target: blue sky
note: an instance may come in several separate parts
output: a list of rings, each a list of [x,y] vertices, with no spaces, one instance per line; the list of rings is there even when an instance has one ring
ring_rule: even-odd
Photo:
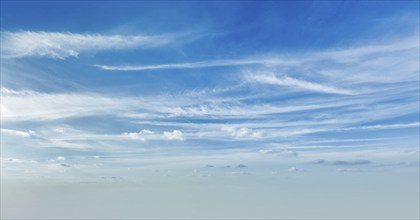
[[[2,199],[29,206],[25,197],[16,196],[16,187],[36,181],[41,186],[49,186],[50,180],[64,182],[87,198],[92,191],[75,183],[87,182],[99,185],[98,193],[108,187],[118,190],[135,182],[151,188],[158,186],[157,194],[167,199],[168,192],[185,191],[181,186],[202,187],[208,194],[197,193],[192,200],[185,199],[179,204],[189,204],[193,199],[211,201],[226,193],[237,196],[230,184],[234,183],[247,188],[252,196],[259,188],[274,189],[279,185],[301,195],[293,199],[272,198],[265,191],[249,203],[238,201],[227,210],[218,206],[191,214],[187,208],[165,203],[173,212],[168,217],[306,217],[298,214],[299,204],[312,210],[308,217],[418,217],[419,147],[419,1],[342,1],[210,2],[62,1],[1,1],[1,164],[2,180],[14,183],[2,190],[8,192]],[[306,194],[314,190],[320,192],[315,197],[331,196],[344,190],[332,186],[342,184],[358,194],[366,194],[365,198],[355,198],[351,192],[343,193],[343,200],[332,198],[318,207],[311,205]],[[292,211],[278,213],[276,205],[240,214],[234,211],[270,200],[269,204],[289,204]],[[2,205],[7,217],[27,217],[16,211],[22,206]],[[45,212],[32,210],[32,216],[46,217],[50,211],[47,205],[55,204],[53,198],[44,198]],[[321,187],[332,188],[331,195],[303,183],[319,183]],[[356,207],[359,200],[377,202],[377,207]],[[141,216],[132,209],[127,210],[129,217],[156,217],[152,214]],[[317,213],[333,205],[336,209],[330,216]],[[222,190],[212,194],[211,187],[199,183],[214,183]],[[78,217],[99,217],[97,212],[87,212]],[[355,206],[358,212],[345,212],[344,206]],[[60,208],[62,216],[69,217],[69,209]],[[150,211],[163,204],[147,203]],[[397,174],[399,182],[392,185],[386,182],[394,179]],[[396,212],[383,211],[389,206]],[[377,187],[378,194],[368,194]],[[122,206],[110,202],[109,207]],[[404,208],[400,201],[406,201]]]

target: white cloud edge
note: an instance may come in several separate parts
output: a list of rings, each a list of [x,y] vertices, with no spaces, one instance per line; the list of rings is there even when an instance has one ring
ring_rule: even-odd
[[[264,84],[269,84],[273,85],[293,87],[305,90],[313,91],[323,93],[335,94],[344,95],[354,95],[354,92],[350,90],[336,88],[334,87],[321,84],[307,81],[294,78],[287,76],[283,76],[279,77],[270,72],[266,74],[248,75],[248,81],[253,82]]]
[[[160,140],[164,139],[169,140],[184,140],[184,134],[181,130],[175,129],[171,131],[164,131],[160,134],[154,131],[147,129],[143,129],[138,132],[125,132],[120,135],[115,135],[118,137],[127,138],[127,139],[144,141],[151,140]],[[110,135],[108,136],[112,136],[114,135]]]
[[[47,57],[55,59],[65,59],[71,57],[77,57],[80,53],[100,51],[111,50],[120,50],[137,48],[142,47],[152,47],[159,46],[170,43],[173,39],[173,37],[163,35],[159,36],[135,35],[114,35],[92,34],[86,34],[66,32],[23,31],[17,32],[2,32],[2,58],[16,58],[33,56],[36,57]]]
[[[3,122],[43,120],[44,115],[50,120],[61,119],[69,117],[83,116],[91,114],[96,115],[108,110],[133,111],[133,107],[138,105],[138,103],[151,103],[146,100],[123,98],[102,97],[97,94],[80,94],[76,93],[66,94],[49,94],[36,92],[27,90],[21,91],[16,91],[8,89],[2,89],[2,113],[1,117]],[[244,139],[253,140],[280,137],[287,137],[300,136],[313,133],[335,131],[372,130],[410,128],[419,126],[419,122],[410,122],[390,125],[384,124],[357,126],[346,125],[346,123],[366,123],[366,120],[345,122],[347,121],[340,118],[340,126],[331,127],[329,123],[325,124],[320,121],[307,122],[303,124],[289,122],[276,125],[276,124],[243,123],[237,124],[196,124],[177,122],[169,123],[167,126],[195,129],[204,128],[199,132],[186,134],[190,138],[210,138],[231,136],[236,139]],[[174,117],[187,115],[195,117],[190,111],[180,112],[175,108],[168,106],[163,109],[161,105],[157,106],[145,106],[146,110],[151,112],[158,111],[159,114],[165,114],[165,117],[173,117],[169,114],[174,114]],[[132,139],[137,139],[147,138],[147,135],[154,135],[144,131],[136,132],[129,132],[123,135]],[[1,131],[10,135],[19,135],[28,137],[35,134],[33,131],[16,131],[5,128]],[[264,114],[270,114],[271,110],[266,106],[260,106],[256,112],[246,110],[247,114],[253,115]],[[179,135],[170,131],[166,131],[166,138],[180,139],[184,138],[184,132]],[[290,108],[286,113],[302,110],[312,110],[307,106],[301,109]],[[135,121],[136,117],[125,114],[121,114],[120,117],[131,118]],[[29,104],[32,106],[30,111],[26,108],[21,106],[26,106]],[[274,108],[272,112],[279,113],[281,109]],[[206,111],[197,115],[207,115],[211,112]],[[247,115],[239,114],[237,118],[246,117]],[[236,114],[241,108],[231,110]],[[58,112],[56,116],[51,110],[53,109]],[[166,103],[166,101],[161,101],[158,103]],[[324,107],[335,107],[328,105]],[[357,118],[361,118],[360,113]],[[150,116],[146,116],[143,120]]]
[[[30,137],[34,135],[35,133],[35,132],[31,130],[27,131],[16,130],[12,129],[1,128],[1,133],[7,135],[22,137]]]
[[[98,68],[109,71],[141,71],[148,70],[171,69],[182,69],[201,68],[216,67],[233,66],[256,65],[264,65],[297,66],[305,63],[326,60],[332,60],[341,63],[357,62],[364,57],[368,55],[394,52],[419,48],[417,36],[414,36],[383,44],[377,44],[353,47],[338,50],[336,49],[325,51],[314,52],[309,54],[293,57],[275,55],[267,56],[269,55],[251,58],[228,59],[222,60],[207,60],[194,62],[178,63],[171,63],[147,65],[112,65],[98,64],[92,65]]]

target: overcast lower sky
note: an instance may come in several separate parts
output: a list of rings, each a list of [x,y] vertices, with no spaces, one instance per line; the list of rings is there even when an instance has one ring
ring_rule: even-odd
[[[152,2],[142,1],[1,1],[1,218],[335,218],[419,218],[419,1],[414,1],[226,1],[173,1]]]

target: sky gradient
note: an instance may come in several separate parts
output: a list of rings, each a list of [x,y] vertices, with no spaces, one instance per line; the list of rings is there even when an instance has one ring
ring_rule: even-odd
[[[343,1],[213,2],[59,1],[1,1],[1,218],[112,218],[330,218],[337,219],[360,218],[419,219],[419,128],[420,124],[419,35],[419,1]]]

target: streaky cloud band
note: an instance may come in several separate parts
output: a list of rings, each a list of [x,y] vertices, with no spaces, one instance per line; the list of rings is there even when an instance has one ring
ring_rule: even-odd
[[[239,59],[237,60],[216,60],[195,62],[181,63],[162,64],[154,65],[124,65],[120,66],[102,65],[94,65],[94,66],[104,70],[113,71],[141,71],[148,70],[169,69],[185,69],[202,68],[217,67],[236,66],[245,65],[268,64],[266,65],[273,64],[279,64],[286,63],[290,64],[292,62],[281,59]]]
[[[305,54],[298,54],[294,56],[282,56],[281,54],[273,55],[268,54],[255,57],[247,57],[219,60],[207,60],[194,62],[176,63],[153,64],[149,65],[110,65],[100,64],[92,65],[98,68],[109,71],[142,71],[149,70],[172,69],[189,69],[198,68],[221,67],[233,66],[252,65],[275,65],[294,66],[309,62],[327,60],[331,60],[338,63],[360,62],[368,55],[377,54],[386,54],[392,52],[415,50],[419,48],[417,38],[412,37],[395,42],[391,42],[386,44],[370,45],[356,47],[352,47],[338,50],[338,49],[322,51],[317,51]]]
[[[257,74],[259,75],[254,75],[249,77],[251,81],[264,84],[269,84],[273,85],[286,86],[294,87],[302,89],[307,90],[324,93],[336,94],[345,95],[353,95],[354,93],[353,91],[342,89],[337,88],[320,84],[307,81],[301,80],[287,76],[278,77],[273,74]]]
[[[137,48],[142,47],[146,48],[160,46],[172,42],[174,37],[166,35],[149,36],[147,35],[114,35],[92,34],[85,34],[65,32],[47,32],[22,31],[18,32],[2,32],[1,40],[2,42],[2,57],[4,58],[39,57],[47,57],[55,59],[65,59],[69,57],[76,57],[83,52],[90,52],[110,50],[116,50]]]

